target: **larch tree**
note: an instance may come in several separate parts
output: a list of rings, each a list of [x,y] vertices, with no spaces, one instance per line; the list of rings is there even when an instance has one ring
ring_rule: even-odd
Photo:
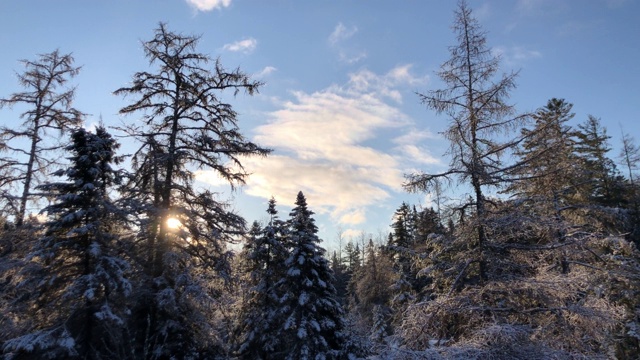
[[[33,189],[41,182],[42,178],[56,163],[49,155],[52,150],[62,149],[63,145],[56,141],[45,141],[50,132],[57,132],[60,136],[81,123],[83,114],[71,106],[76,88],[65,88],[67,82],[79,73],[80,68],[73,65],[74,60],[71,54],[62,54],[57,50],[50,53],[40,55],[36,61],[25,60],[21,61],[25,68],[24,72],[18,75],[18,79],[25,91],[12,94],[9,98],[0,99],[0,107],[24,106],[26,110],[21,115],[23,122],[19,128],[0,127],[0,134],[5,151],[17,153],[20,157],[2,165],[3,170],[10,170],[11,183],[17,183],[19,193],[14,196],[4,196],[9,202],[16,225],[21,226],[25,219],[28,203],[34,199]],[[22,141],[26,141],[28,145],[24,147]]]
[[[632,212],[630,217],[632,221],[631,230],[631,238],[635,241],[637,246],[640,245],[640,192],[638,187],[636,171],[640,168],[640,146],[638,146],[635,140],[631,135],[623,133],[622,138],[622,146],[618,157],[622,165],[626,168],[628,175],[626,194],[627,201]]]
[[[245,156],[266,156],[270,151],[247,140],[239,130],[237,113],[231,105],[220,100],[224,92],[235,95],[242,91],[252,96],[261,85],[239,70],[227,71],[220,62],[196,51],[199,37],[182,35],[170,31],[161,23],[150,41],[143,42],[143,48],[152,70],[134,73],[132,85],[115,90],[115,94],[134,98],[133,103],[121,109],[121,115],[142,113],[140,124],[127,126],[122,129],[141,143],[132,160],[134,172],[129,185],[129,196],[141,203],[142,219],[140,239],[144,244],[145,272],[151,287],[140,304],[138,342],[138,357],[148,359],[165,357],[172,353],[207,355],[207,351],[218,351],[223,342],[205,318],[215,294],[210,283],[230,278],[227,245],[244,232],[245,220],[228,210],[228,205],[217,200],[211,191],[196,189],[193,185],[195,169],[211,170],[234,187],[244,183],[247,175],[240,159]],[[177,227],[171,228],[170,218],[178,220]]]
[[[476,221],[475,235],[468,240],[475,251],[473,262],[477,264],[477,272],[480,278],[486,279],[486,260],[484,251],[487,240],[487,194],[490,189],[498,189],[509,180],[513,165],[506,165],[503,161],[503,155],[513,150],[518,140],[501,141],[526,119],[526,115],[517,115],[513,107],[506,102],[510,93],[515,87],[516,72],[498,76],[499,59],[486,44],[486,37],[478,22],[473,16],[466,3],[461,1],[455,14],[453,29],[457,37],[457,44],[449,48],[450,58],[443,63],[438,75],[447,87],[419,95],[423,103],[439,114],[445,113],[450,119],[444,135],[449,142],[448,154],[451,160],[447,171],[437,174],[415,173],[406,176],[405,188],[411,192],[430,191],[435,185],[437,180],[457,178],[459,182],[470,187],[471,191],[470,200],[459,207],[463,210],[469,208],[473,209]]]
[[[626,169],[628,173],[628,179],[631,184],[635,184],[636,178],[635,172],[640,168],[640,148],[633,137],[629,134],[623,132],[622,139],[622,147],[618,157],[623,165]]]
[[[119,162],[115,152],[119,145],[104,128],[98,127],[94,134],[81,127],[72,133],[72,144],[66,148],[71,154],[69,168],[56,171],[54,175],[67,177],[67,182],[47,182],[37,187],[55,200],[43,210],[48,216],[45,233],[29,256],[32,261],[40,264],[40,271],[33,273],[27,272],[35,267],[25,266],[24,281],[35,283],[35,291],[31,294],[33,326],[29,333],[6,342],[3,348],[14,358],[80,358],[91,359],[114,358],[130,358],[130,349],[127,345],[125,326],[128,309],[125,302],[131,291],[131,285],[127,277],[129,264],[119,249],[118,239],[114,233],[125,224],[123,213],[110,198],[110,192],[118,180],[116,170],[111,167]]]

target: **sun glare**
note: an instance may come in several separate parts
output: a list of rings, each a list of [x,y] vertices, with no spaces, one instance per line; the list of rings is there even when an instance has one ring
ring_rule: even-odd
[[[167,226],[171,229],[177,229],[182,225],[180,221],[178,219],[174,218],[168,218],[167,221]]]

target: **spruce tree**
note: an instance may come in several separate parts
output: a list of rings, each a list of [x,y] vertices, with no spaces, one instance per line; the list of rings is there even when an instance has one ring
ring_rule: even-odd
[[[348,358],[344,348],[347,340],[343,333],[345,325],[343,312],[337,297],[333,275],[324,256],[325,250],[318,245],[321,241],[318,237],[313,212],[309,210],[303,193],[299,192],[296,201],[296,206],[291,212],[287,223],[289,228],[288,241],[290,248],[288,257],[285,261],[286,270],[282,284],[285,291],[281,298],[282,321],[280,331],[273,334],[283,340],[283,352],[271,354],[273,359],[331,359]]]
[[[54,202],[43,210],[49,216],[45,233],[29,257],[41,266],[41,271],[34,273],[26,273],[27,281],[36,283],[33,296],[34,326],[30,333],[6,343],[5,350],[20,358],[67,358],[76,357],[86,359],[117,358],[128,358],[130,354],[125,329],[127,309],[125,302],[131,291],[131,285],[126,276],[129,265],[121,253],[116,234],[123,224],[124,215],[110,198],[110,191],[117,180],[116,173],[112,166],[118,159],[115,154],[118,145],[103,127],[97,127],[95,135],[80,127],[72,135],[72,144],[66,148],[72,154],[70,168],[57,171],[53,175],[66,177],[68,182],[51,182],[40,185],[39,189],[53,197]],[[32,267],[26,266],[25,272]]]
[[[602,126],[599,119],[590,115],[584,123],[578,125],[578,130],[575,135],[576,139],[575,151],[579,157],[583,172],[580,176],[582,180],[582,198],[588,203],[609,206],[620,206],[624,204],[623,193],[623,181],[620,176],[614,161],[609,158],[607,154],[611,149],[608,141],[610,137]]]
[[[270,354],[283,351],[281,339],[275,336],[277,321],[280,315],[280,306],[279,301],[283,290],[284,262],[287,256],[284,240],[286,233],[284,222],[279,219],[275,199],[271,198],[267,211],[270,217],[269,222],[262,230],[255,223],[242,253],[248,275],[248,284],[249,288],[247,299],[240,314],[241,338],[238,352],[241,359],[271,359]]]

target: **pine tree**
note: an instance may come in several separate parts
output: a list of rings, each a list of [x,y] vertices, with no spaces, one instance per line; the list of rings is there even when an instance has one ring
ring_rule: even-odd
[[[20,116],[25,120],[20,127],[0,127],[0,150],[9,151],[24,155],[25,159],[6,159],[0,167],[0,175],[4,175],[1,179],[3,187],[3,197],[11,211],[17,226],[21,226],[25,219],[28,204],[36,199],[33,189],[42,182],[42,176],[56,167],[56,159],[50,156],[52,150],[60,149],[64,146],[57,142],[45,141],[50,131],[55,131],[62,136],[81,123],[82,113],[71,106],[75,90],[74,88],[63,88],[67,82],[79,73],[80,68],[73,66],[73,57],[69,54],[61,54],[56,50],[50,53],[40,55],[36,61],[22,60],[25,69],[24,73],[18,75],[19,82],[27,91],[12,94],[10,98],[0,99],[0,107],[26,106],[27,110]],[[19,188],[19,194],[13,195],[4,187],[8,185]],[[23,146],[26,139],[27,149]]]
[[[284,272],[284,262],[288,254],[283,242],[287,232],[284,223],[278,218],[275,199],[271,198],[267,212],[270,216],[269,223],[261,230],[255,223],[252,229],[249,240],[244,247],[242,257],[247,265],[249,291],[248,298],[241,312],[241,342],[238,352],[241,359],[269,359],[271,353],[283,351],[281,339],[274,335],[280,310],[279,300],[282,292]]]
[[[283,352],[271,354],[273,359],[329,359],[348,358],[344,348],[346,341],[343,332],[345,326],[342,309],[337,298],[336,290],[333,285],[334,279],[324,255],[325,250],[319,246],[320,240],[317,235],[317,229],[312,211],[308,209],[304,194],[299,191],[296,202],[296,207],[290,212],[288,241],[291,253],[284,263],[287,269],[283,281],[283,287],[286,291],[281,298],[282,320],[281,330],[272,335],[283,339]]]
[[[126,358],[130,356],[125,329],[127,308],[125,302],[131,291],[131,285],[126,275],[130,264],[122,257],[118,246],[117,229],[122,227],[124,215],[110,199],[109,193],[117,181],[116,172],[111,166],[119,161],[114,152],[119,147],[103,127],[97,127],[95,135],[81,128],[72,133],[72,143],[66,149],[73,154],[70,158],[71,164],[68,169],[56,171],[54,175],[67,177],[68,182],[44,183],[38,187],[55,198],[54,203],[44,209],[50,219],[46,224],[46,232],[30,256],[33,261],[41,264],[42,271],[31,275],[30,281],[36,283],[34,301],[36,324],[30,333],[6,343],[5,350],[20,356],[43,358],[57,358],[76,357],[88,359],[111,358]]]
[[[208,70],[205,66],[213,61],[209,56],[196,52],[199,37],[181,35],[167,30],[165,24],[160,24],[152,39],[141,44],[153,70],[135,73],[131,86],[118,89],[114,94],[135,97],[134,102],[120,110],[121,114],[143,113],[142,126],[129,125],[123,129],[142,144],[132,158],[133,172],[127,195],[141,204],[140,241],[144,244],[144,267],[147,284],[139,294],[139,305],[135,313],[136,323],[137,356],[146,359],[164,358],[176,353],[186,356],[201,356],[226,355],[225,340],[207,320],[220,290],[212,286],[230,280],[229,252],[226,246],[245,231],[245,220],[228,210],[228,205],[216,200],[212,192],[193,188],[194,170],[199,169],[212,170],[232,186],[243,183],[247,175],[240,160],[241,156],[266,155],[269,151],[245,139],[239,130],[237,115],[232,106],[219,100],[223,91],[255,93],[260,85],[238,70],[227,72],[217,59]],[[178,228],[170,228],[170,218],[180,221]]]

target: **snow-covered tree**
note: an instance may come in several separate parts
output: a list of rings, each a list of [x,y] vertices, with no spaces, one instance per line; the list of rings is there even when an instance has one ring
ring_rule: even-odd
[[[279,301],[283,290],[284,262],[288,256],[284,243],[286,228],[284,222],[278,218],[275,199],[271,198],[267,211],[270,217],[269,222],[263,229],[254,227],[241,255],[246,268],[244,269],[248,274],[247,280],[248,294],[240,313],[241,343],[238,352],[241,359],[270,359],[270,354],[282,350],[281,338],[275,336],[277,323],[280,316],[280,305]]]
[[[26,278],[25,283],[35,283],[32,307],[34,322],[29,333],[6,342],[4,348],[10,358],[70,358],[75,357],[89,359],[114,358],[126,358],[130,356],[125,327],[127,310],[125,302],[131,291],[131,285],[126,275],[129,265],[120,252],[116,233],[124,224],[123,214],[110,198],[110,191],[117,180],[116,173],[112,166],[118,159],[115,154],[118,145],[103,127],[98,127],[94,135],[81,127],[72,133],[72,144],[65,148],[72,153],[70,168],[57,171],[54,175],[67,177],[68,182],[48,182],[37,187],[54,198],[54,202],[43,210],[49,217],[44,234],[29,257],[41,268],[35,273],[26,272],[31,267],[25,266],[23,274]]]
[[[121,109],[120,114],[142,113],[141,125],[126,126],[123,130],[142,144],[132,158],[134,172],[128,187],[128,196],[141,204],[140,240],[143,245],[144,272],[148,282],[139,296],[139,304],[135,313],[136,324],[137,357],[148,359],[160,359],[179,352],[183,356],[212,356],[210,351],[224,351],[224,340],[209,323],[207,317],[217,296],[213,284],[230,277],[228,244],[245,231],[245,220],[228,210],[227,204],[218,201],[210,191],[194,188],[193,183],[196,169],[212,170],[233,187],[244,182],[247,175],[240,160],[243,156],[265,155],[269,152],[244,138],[238,127],[237,114],[231,105],[222,101],[221,96],[227,90],[233,95],[241,91],[253,95],[261,84],[238,70],[226,71],[218,61],[195,51],[200,37],[182,35],[169,31],[164,24],[160,24],[152,39],[141,44],[153,70],[134,73],[132,85],[115,90],[115,94],[136,98],[133,103]]]
[[[55,169],[57,157],[50,156],[52,151],[63,147],[62,143],[47,138],[52,136],[54,131],[56,139],[82,123],[82,113],[71,106],[76,88],[64,88],[67,82],[79,73],[80,68],[73,66],[74,58],[69,54],[62,54],[56,50],[50,53],[40,55],[36,61],[25,60],[21,61],[25,68],[24,72],[18,75],[18,79],[25,91],[12,94],[9,98],[0,99],[0,107],[26,106],[26,111],[20,115],[23,120],[22,126],[0,127],[0,151],[11,151],[24,157],[20,159],[5,159],[0,167],[0,185],[3,185],[0,193],[9,208],[17,226],[21,226],[24,222],[28,204],[36,198],[33,189],[42,182],[44,174]],[[9,187],[18,191],[15,195]]]
[[[635,290],[639,284],[637,251],[631,243],[619,235],[606,233],[606,228],[592,226],[594,222],[574,222],[523,196],[510,200],[487,196],[490,190],[502,190],[519,178],[518,168],[527,162],[503,163],[528,133],[512,139],[509,131],[515,129],[521,119],[505,101],[514,85],[514,74],[495,77],[499,60],[486,45],[485,35],[464,1],[460,3],[453,26],[459,43],[450,48],[451,58],[442,67],[441,76],[448,87],[428,94],[422,98],[432,108],[451,117],[450,126],[445,134],[450,141],[451,164],[448,171],[436,175],[422,174],[410,176],[407,186],[412,190],[430,190],[435,179],[455,176],[472,189],[471,196],[454,205],[463,214],[451,235],[435,235],[428,239],[428,249],[421,255],[422,274],[431,278],[427,291],[429,298],[410,305],[403,314],[402,323],[396,330],[404,349],[420,350],[446,343],[448,348],[422,352],[426,359],[438,354],[444,358],[530,358],[532,354],[543,354],[539,358],[576,358],[619,357],[618,351],[625,354],[638,347],[624,348],[631,321],[637,317],[636,300],[617,285]],[[539,114],[551,117],[566,116],[566,107],[558,106],[559,114]],[[556,132],[565,133],[560,127]]]
[[[282,346],[279,353],[271,353],[271,359],[331,359],[348,358],[344,348],[346,343],[344,332],[345,322],[343,312],[337,297],[333,276],[327,260],[324,256],[325,250],[318,245],[321,241],[318,237],[313,212],[309,210],[303,192],[298,192],[296,206],[291,212],[288,222],[289,232],[288,236],[289,256],[285,261],[286,272],[282,281],[283,294],[280,300],[281,306],[281,328],[272,334],[282,340]]]
[[[516,114],[514,108],[506,102],[515,84],[516,72],[498,76],[500,59],[487,44],[485,33],[465,2],[461,1],[455,14],[453,29],[457,38],[457,43],[449,48],[450,58],[442,64],[438,75],[446,85],[443,89],[435,90],[420,95],[422,102],[439,114],[448,115],[449,123],[444,135],[450,143],[448,154],[450,158],[449,170],[436,174],[417,173],[408,175],[404,187],[410,191],[429,191],[435,188],[437,180],[448,180],[457,179],[459,183],[470,189],[469,200],[460,205],[460,210],[474,210],[475,235],[468,239],[474,258],[473,268],[481,278],[486,279],[486,259],[484,255],[485,245],[487,241],[487,193],[492,189],[500,189],[510,178],[514,167],[504,163],[504,155],[514,149],[519,139],[514,139],[508,134],[522,123],[526,116]]]
[[[366,254],[363,265],[360,272],[356,276],[354,280],[355,297],[359,300],[353,310],[364,320],[367,330],[371,328],[373,310],[376,306],[380,306],[388,312],[388,306],[392,295],[391,288],[395,278],[392,262],[385,254],[380,253],[380,248],[375,245],[371,238],[366,248]]]

